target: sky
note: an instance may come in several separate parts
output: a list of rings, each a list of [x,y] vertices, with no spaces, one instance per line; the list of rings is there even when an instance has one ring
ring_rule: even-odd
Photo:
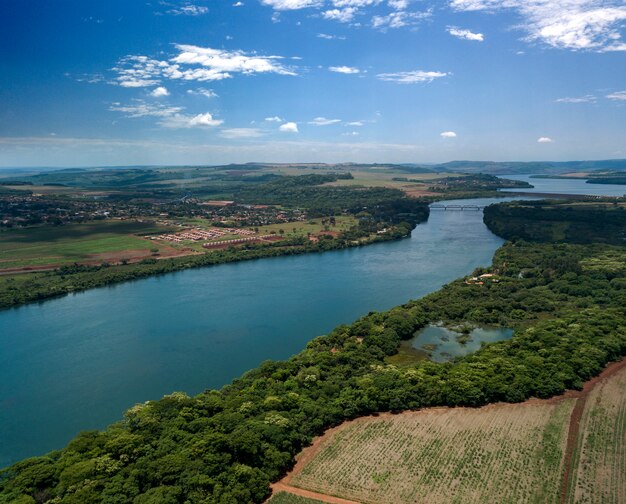
[[[252,162],[367,162],[430,163],[457,160],[570,160],[626,158],[626,0],[90,0],[0,0],[0,167],[208,164]]]

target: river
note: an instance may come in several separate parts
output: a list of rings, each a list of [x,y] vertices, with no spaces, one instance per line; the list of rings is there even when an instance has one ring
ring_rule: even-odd
[[[428,222],[418,226],[408,239],[339,251],[291,257],[280,257],[194,269],[92,290],[0,312],[0,467],[63,446],[81,430],[98,429],[121,418],[122,412],[136,403],[158,398],[175,390],[195,394],[207,388],[218,388],[267,359],[285,359],[301,350],[309,340],[342,323],[349,323],[371,310],[384,310],[426,294],[480,266],[488,266],[496,249],[504,242],[484,227],[481,211],[432,211]],[[450,204],[485,205],[505,199],[450,200]],[[602,187],[586,184],[594,192]]]

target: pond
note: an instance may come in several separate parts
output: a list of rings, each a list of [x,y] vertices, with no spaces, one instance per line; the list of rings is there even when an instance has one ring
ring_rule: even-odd
[[[480,349],[483,343],[489,343],[507,340],[513,336],[513,330],[506,328],[474,328],[468,333],[438,325],[429,325],[417,333],[410,343],[411,348],[423,354],[435,362],[445,362],[457,357],[465,356]]]

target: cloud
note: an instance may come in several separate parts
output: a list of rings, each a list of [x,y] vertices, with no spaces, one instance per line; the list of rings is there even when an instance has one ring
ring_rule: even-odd
[[[611,100],[622,101],[626,100],[626,91],[619,91],[606,95],[606,99],[607,98]]]
[[[452,26],[447,28],[449,34],[463,40],[477,41],[484,42],[484,35],[481,33],[474,33],[466,29],[462,29]]]
[[[113,103],[109,108],[110,111],[122,112],[128,117],[134,118],[145,117],[169,117],[181,112],[184,108],[180,107],[172,107],[159,104],[150,104],[140,100],[136,100],[132,105],[123,105],[118,102]]]
[[[341,135],[344,136],[349,136],[354,137],[359,135],[361,133],[354,131],[349,131],[351,132],[346,132]]]
[[[538,144],[539,143],[553,143],[553,139],[552,139],[549,137],[541,137],[537,139]]]
[[[347,122],[346,125],[349,126],[356,127],[360,127],[364,126],[364,122],[360,121],[353,121],[351,122]]]
[[[420,83],[429,83],[436,79],[451,75],[447,72],[427,71],[416,70],[418,71],[387,73],[378,74],[377,77],[381,80],[405,84]]]
[[[272,116],[270,117],[266,117],[264,120],[268,122],[282,122],[285,120],[277,116]]]
[[[426,19],[432,16],[432,12],[431,10],[423,12],[416,12],[396,11],[384,16],[377,15],[372,17],[372,26],[377,29],[385,30],[391,28],[393,29],[408,26],[413,26]]]
[[[213,91],[214,90],[203,88],[201,87],[194,90],[187,90],[187,93],[191,95],[203,96],[207,98],[214,98],[219,96]]]
[[[555,101],[558,103],[568,103],[572,104],[589,103],[595,103],[597,99],[594,95],[586,95],[579,97],[568,97],[560,98]]]
[[[309,124],[317,126],[325,126],[339,123],[342,121],[339,119],[329,119],[322,117],[317,117],[308,123]]]
[[[170,94],[168,90],[164,87],[160,86],[156,88],[150,93],[151,96],[156,97],[162,97],[169,96]]]
[[[305,8],[314,7],[320,5],[320,0],[260,0],[263,5],[269,6],[276,10],[282,11],[287,10],[297,10]]]
[[[233,7],[240,7],[244,6],[244,3],[240,1],[238,1],[233,4]]]
[[[443,138],[456,138],[457,136],[456,132],[452,131],[445,131],[439,134]]]
[[[622,0],[451,0],[450,4],[453,9],[460,11],[496,11],[506,9],[516,11],[522,18],[521,28],[526,32],[526,40],[532,42],[541,42],[551,47],[572,50],[589,50],[602,52],[613,51],[626,51],[626,43],[622,42],[620,30],[626,17],[626,6]]]
[[[176,114],[165,118],[159,122],[160,125],[169,128],[182,129],[180,128],[213,127],[223,124],[223,120],[218,120],[213,118],[212,114],[208,113],[194,115]]]
[[[231,139],[254,138],[262,137],[265,133],[261,130],[257,128],[233,128],[229,129],[225,129],[220,132],[219,136],[223,138]]]
[[[347,7],[340,9],[332,9],[324,11],[322,15],[325,19],[338,21],[345,23],[352,21],[355,15],[358,11],[358,9],[351,7]]]
[[[197,16],[206,14],[210,11],[207,7],[203,6],[199,6],[192,4],[186,4],[186,5],[174,8],[167,11],[168,14],[177,15]]]
[[[346,40],[346,37],[344,36],[331,35],[323,33],[318,33],[316,37],[328,40],[335,40],[333,39],[342,40]]]
[[[135,100],[133,104],[129,105],[123,105],[117,102],[113,103],[108,110],[122,113],[128,118],[155,117],[161,119],[158,124],[165,127],[174,128],[211,127],[221,125],[224,121],[215,119],[208,113],[193,115],[187,115],[182,113],[184,107],[173,107],[160,104],[153,104],[147,103],[141,100]]]
[[[294,133],[298,133],[298,128],[296,123],[294,122],[286,122],[279,127],[279,131],[283,132]]]
[[[294,71],[280,63],[281,56],[262,56],[241,51],[231,51],[188,45],[179,44],[174,47],[179,51],[178,55],[166,61],[153,59],[142,55],[132,55],[122,58],[113,70],[117,73],[116,83],[123,87],[142,87],[158,85],[163,79],[195,81],[214,81],[230,78],[237,73],[247,75],[262,73],[273,73],[283,75],[297,75]]]
[[[332,66],[328,68],[331,72],[346,74],[356,74],[361,73],[359,69],[355,67],[343,66]]]

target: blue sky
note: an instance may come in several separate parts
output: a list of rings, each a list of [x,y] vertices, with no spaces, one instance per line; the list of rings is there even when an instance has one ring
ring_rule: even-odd
[[[208,164],[255,161],[298,162],[438,162],[456,159],[539,160],[626,158],[626,2],[619,0],[299,0],[162,1],[0,0],[0,166],[81,166],[151,164]]]

